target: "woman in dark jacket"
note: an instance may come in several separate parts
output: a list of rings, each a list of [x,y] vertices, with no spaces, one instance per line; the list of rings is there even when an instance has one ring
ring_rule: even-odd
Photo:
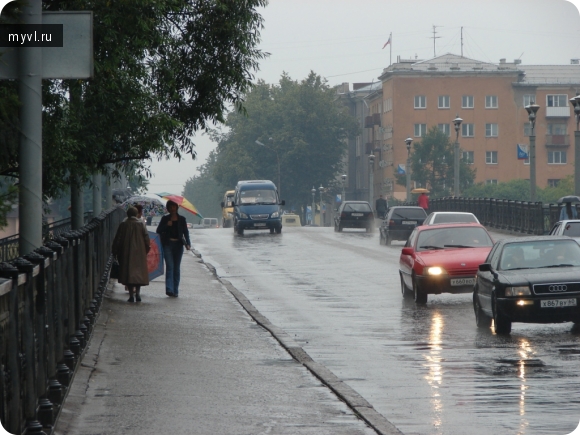
[[[189,237],[189,233],[185,217],[178,214],[178,204],[170,200],[165,206],[170,214],[163,216],[155,232],[160,234],[164,254],[166,269],[166,295],[174,297],[178,297],[179,292],[180,274],[180,265],[183,254],[183,247],[189,250],[191,246]]]

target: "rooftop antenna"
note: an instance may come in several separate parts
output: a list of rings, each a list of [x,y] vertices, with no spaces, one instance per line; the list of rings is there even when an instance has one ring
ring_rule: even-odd
[[[461,28],[461,57],[463,57],[463,25]]]
[[[436,45],[435,47],[436,39],[438,39],[442,37],[435,36],[437,32],[436,31],[436,27],[441,27],[443,26],[433,25],[433,37],[432,37],[434,41],[434,57],[436,57]]]

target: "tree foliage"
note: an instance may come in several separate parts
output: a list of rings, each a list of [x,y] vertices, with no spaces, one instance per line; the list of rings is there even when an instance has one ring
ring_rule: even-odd
[[[313,72],[303,80],[297,82],[284,73],[277,84],[271,85],[261,81],[248,93],[245,106],[248,113],[230,112],[226,122],[229,131],[221,134],[214,132],[214,140],[218,142],[216,163],[213,173],[217,181],[233,190],[238,180],[255,179],[269,179],[278,184],[278,160],[280,169],[280,182],[278,187],[289,208],[297,208],[310,202],[310,191],[313,186],[333,186],[337,174],[343,172],[343,160],[346,150],[346,139],[355,135],[358,131],[357,121],[349,115],[345,108],[335,103],[335,95],[323,79]],[[257,145],[256,140],[260,141],[264,146]]]
[[[411,154],[411,176],[413,180],[423,187],[430,189],[432,197],[440,197],[452,195],[454,186],[454,145],[448,136],[442,132],[434,125],[422,138],[420,142],[416,142],[412,144],[413,150]],[[462,191],[474,183],[475,176],[475,170],[471,169],[467,163],[461,159],[460,162],[460,190]],[[397,183],[406,187],[406,176],[397,174]]]

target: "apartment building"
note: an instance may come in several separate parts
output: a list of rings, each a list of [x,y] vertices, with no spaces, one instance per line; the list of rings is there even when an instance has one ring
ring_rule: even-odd
[[[524,66],[517,60],[511,63],[503,59],[497,64],[483,62],[451,54],[447,54],[428,60],[401,60],[385,69],[379,78],[382,87],[375,89],[366,88],[366,95],[358,94],[368,112],[361,123],[364,132],[359,141],[364,143],[366,158],[373,154],[374,163],[368,167],[373,171],[373,190],[375,199],[380,194],[403,200],[407,196],[405,187],[396,184],[395,174],[406,170],[407,151],[405,140],[409,137],[419,142],[423,134],[434,125],[447,134],[453,142],[458,140],[463,158],[476,169],[476,182],[497,183],[519,178],[530,179],[529,159],[522,159],[522,153],[528,150],[531,128],[525,106],[533,101],[540,106],[534,130],[536,137],[536,177],[538,187],[557,184],[564,177],[574,173],[574,134],[576,123],[570,100],[580,89],[580,66],[577,60],[568,65],[547,66],[541,65]],[[458,116],[464,120],[457,136],[453,121]],[[354,166],[349,154],[348,169],[365,166],[358,162]]]

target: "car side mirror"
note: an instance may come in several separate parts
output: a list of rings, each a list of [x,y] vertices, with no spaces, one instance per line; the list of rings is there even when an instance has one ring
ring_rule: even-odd
[[[491,272],[491,264],[487,263],[482,263],[484,264],[480,264],[478,268],[480,270],[478,271],[487,272]]]
[[[409,256],[413,254],[414,253],[414,249],[411,247],[403,247],[402,251],[402,255],[409,255]]]
[[[285,204],[285,200],[281,200],[279,205],[280,205],[284,206]]]

